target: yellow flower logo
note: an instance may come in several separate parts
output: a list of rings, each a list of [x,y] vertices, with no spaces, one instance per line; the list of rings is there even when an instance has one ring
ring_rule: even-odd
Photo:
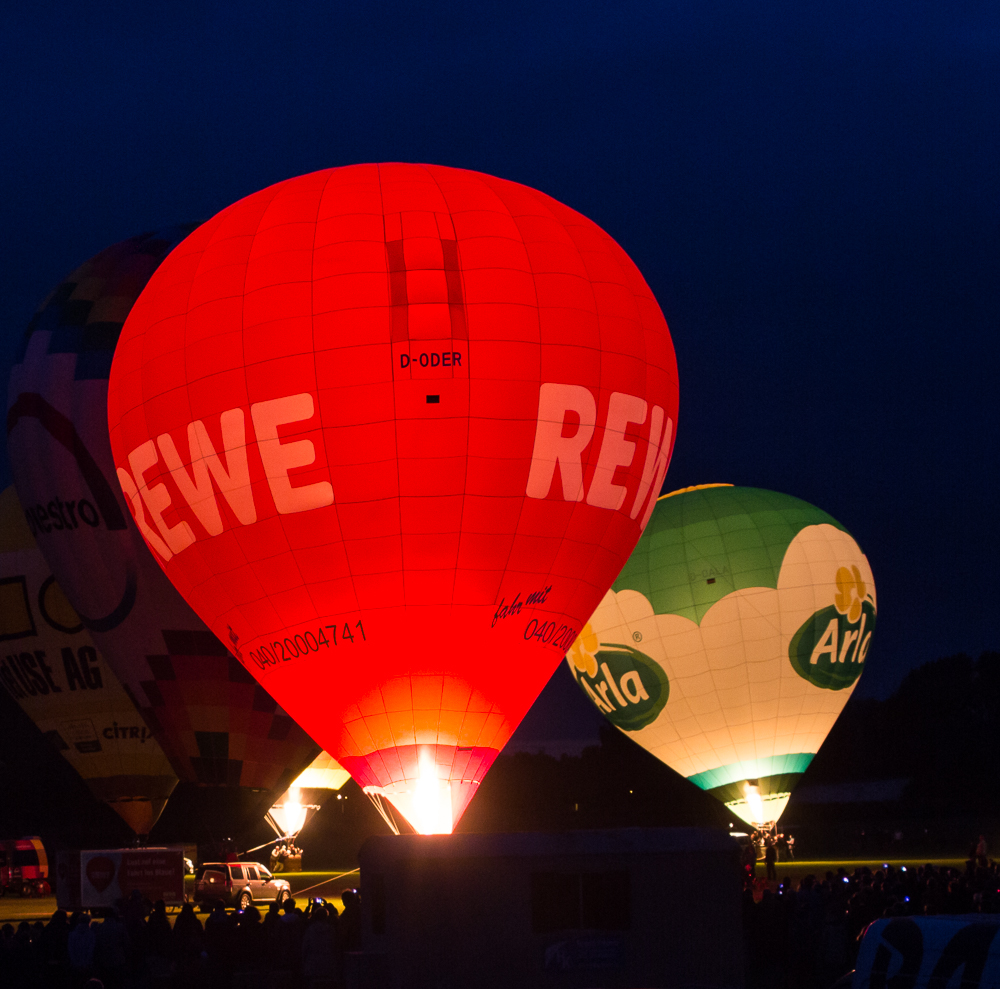
[[[835,605],[838,612],[847,616],[849,623],[855,623],[861,618],[862,604],[866,597],[866,586],[857,567],[853,566],[849,569],[845,567],[840,567],[837,572],[836,577],[838,592],[835,598]]]
[[[576,669],[585,673],[592,678],[596,677],[598,670],[596,655],[599,648],[599,641],[590,624],[587,623],[574,643],[570,651],[569,656]]]

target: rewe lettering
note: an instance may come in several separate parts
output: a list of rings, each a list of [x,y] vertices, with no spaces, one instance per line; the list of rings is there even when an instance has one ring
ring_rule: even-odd
[[[630,468],[636,455],[636,443],[625,436],[630,425],[643,426],[649,417],[649,431],[641,480],[631,505],[630,518],[635,519],[648,498],[648,503],[639,527],[645,528],[651,514],[669,462],[673,423],[660,406],[654,406],[650,412],[644,399],[621,392],[611,393],[597,464],[588,488],[584,482],[583,454],[593,438],[597,425],[597,403],[589,388],[578,385],[543,383],[540,388],[538,417],[531,465],[526,491],[529,498],[546,499],[551,492],[558,466],[562,496],[565,501],[583,501],[595,507],[619,511],[627,500],[628,488],[614,480],[618,468]],[[571,412],[580,420],[572,435],[563,435]]]
[[[163,517],[171,502],[171,495],[164,483],[148,483],[146,475],[162,461],[182,497],[209,537],[220,534],[224,527],[216,492],[220,492],[235,517],[243,525],[251,525],[258,519],[250,479],[245,416],[241,407],[223,412],[218,422],[223,441],[217,450],[202,420],[191,421],[186,429],[188,454],[184,459],[173,438],[167,432],[136,447],[128,456],[129,470],[117,467],[118,479],[129,501],[135,521],[149,545],[166,561],[195,542],[198,537],[189,522],[182,520],[171,527]],[[317,457],[311,439],[280,440],[277,428],[311,419],[315,411],[313,397],[309,392],[256,403],[249,408],[258,452],[276,510],[280,515],[306,511],[333,504],[333,485],[326,480],[292,487],[288,471],[313,464]]]
[[[225,527],[219,494],[239,525],[253,525],[258,517],[250,475],[249,446],[254,443],[274,505],[279,515],[303,512],[332,505],[335,496],[330,480],[293,485],[289,472],[316,463],[316,449],[312,439],[279,437],[279,428],[314,418],[316,402],[309,392],[252,404],[247,418],[242,408],[227,410],[208,428],[202,419],[188,423],[184,439],[166,432],[137,446],[127,455],[128,467],[118,466],[117,474],[137,525],[149,545],[166,562],[201,538],[220,535]],[[540,387],[537,421],[530,469],[525,493],[528,498],[546,499],[553,490],[557,468],[560,481],[556,491],[567,501],[583,501],[599,509],[622,510],[630,490],[615,479],[619,469],[628,470],[636,457],[637,442],[626,435],[639,426],[646,435],[642,474],[630,506],[629,517],[634,520],[646,506],[639,526],[646,527],[669,462],[674,424],[659,405],[649,409],[646,400],[620,391],[611,394],[604,423],[597,422],[597,402],[589,387],[545,382]],[[603,428],[596,464],[589,480],[585,485],[583,457],[600,424]],[[164,482],[166,476],[190,511],[191,521],[181,518],[170,524],[165,517],[175,498]],[[563,435],[570,414],[580,420],[571,436]]]

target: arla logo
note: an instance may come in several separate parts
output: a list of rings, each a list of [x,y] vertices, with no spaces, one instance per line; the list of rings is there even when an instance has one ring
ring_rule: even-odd
[[[851,686],[861,674],[869,649],[876,622],[875,608],[857,567],[840,567],[836,576],[838,588],[834,604],[818,611],[799,628],[789,644],[789,656],[793,667],[799,675],[821,688],[837,690]]]
[[[668,701],[669,694],[669,681],[661,666],[648,656],[626,644],[600,643],[588,622],[574,644],[567,658],[578,681],[595,704],[613,724],[626,731],[636,731],[654,722]]]

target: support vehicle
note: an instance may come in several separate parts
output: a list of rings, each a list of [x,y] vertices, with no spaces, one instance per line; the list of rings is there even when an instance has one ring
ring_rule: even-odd
[[[205,863],[198,868],[195,878],[194,902],[209,909],[217,902],[243,910],[247,909],[251,904],[276,902],[280,904],[292,896],[288,880],[274,877],[270,871],[260,863],[250,862],[226,862],[222,863]]]

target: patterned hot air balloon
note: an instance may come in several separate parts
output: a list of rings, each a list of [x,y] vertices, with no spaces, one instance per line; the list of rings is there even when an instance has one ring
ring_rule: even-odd
[[[681,775],[718,797],[737,815],[755,826],[774,822],[844,706],[865,666],[876,621],[875,587],[868,560],[843,526],[823,511],[793,497],[765,490],[710,484],[660,497],[641,541],[566,657],[580,687],[611,722]]]
[[[478,173],[430,165],[374,164],[333,169],[285,181],[236,203],[199,228],[159,267],[128,319],[112,367],[108,417],[118,475],[149,547],[188,602],[292,715],[370,794],[387,799],[421,832],[450,832],[486,772],[621,567],[646,523],[672,451],[677,405],[676,363],[666,323],[638,270],[620,247],[590,220],[536,190]]]
[[[0,682],[48,740],[80,774],[95,797],[111,806],[138,835],[148,834],[178,781],[158,743],[97,649],[53,577],[30,532],[13,486],[0,493]]]
[[[7,422],[8,446],[14,482],[31,530],[58,581],[100,650],[161,744],[181,780],[203,787],[223,788],[228,796],[217,800],[206,794],[216,816],[228,808],[230,826],[259,816],[266,791],[285,789],[318,749],[205,626],[166,579],[139,536],[116,480],[107,431],[107,378],[121,325],[144,284],[176,243],[194,228],[188,225],[142,235],[107,248],[72,273],[42,305],[30,323],[10,377]]]

